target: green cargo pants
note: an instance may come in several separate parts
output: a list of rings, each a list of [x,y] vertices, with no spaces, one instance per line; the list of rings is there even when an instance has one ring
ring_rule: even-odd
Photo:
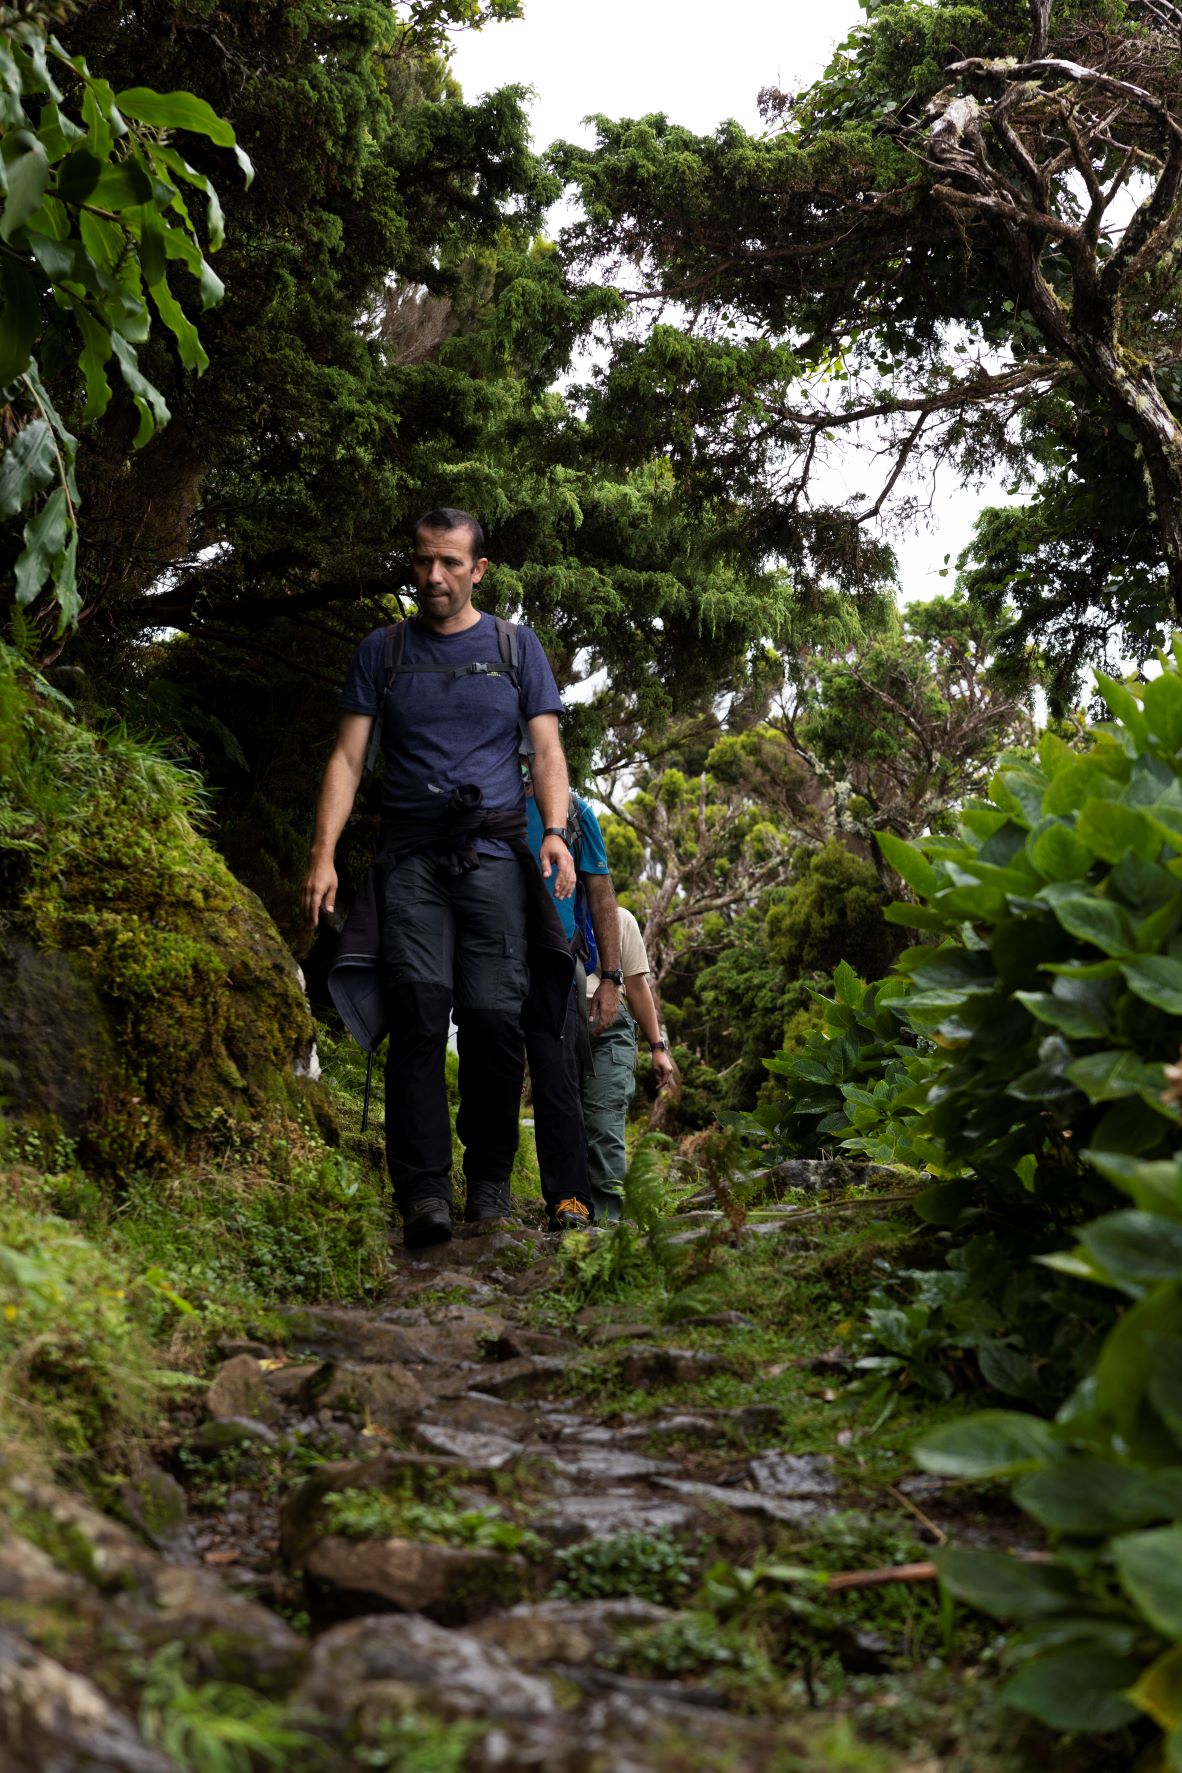
[[[606,1031],[591,1036],[594,1071],[587,1071],[583,1077],[582,1096],[588,1153],[588,1177],[596,1222],[616,1222],[620,1217],[621,1187],[627,1168],[625,1125],[628,1106],[634,1092],[637,1043],[636,1026],[622,999],[617,1019]]]

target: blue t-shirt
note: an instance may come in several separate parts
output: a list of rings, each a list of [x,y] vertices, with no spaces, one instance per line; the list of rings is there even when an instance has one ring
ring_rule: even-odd
[[[441,810],[457,785],[479,786],[486,808],[501,810],[520,807],[523,797],[519,759],[519,711],[529,720],[540,714],[560,713],[562,706],[554,677],[537,637],[527,627],[517,627],[520,693],[506,673],[405,672],[393,676],[385,704],[382,739],[385,773],[382,802],[384,811],[421,813]],[[475,661],[502,664],[494,617],[484,613],[470,629],[442,635],[410,617],[402,663],[459,667]],[[385,628],[379,628],[365,638],[354,657],[340,701],[341,711],[377,716],[384,680]],[[487,854],[509,855],[513,852],[502,842],[480,838],[474,847]]]
[[[587,801],[576,794],[583,840],[575,860],[578,874],[607,875],[610,871],[605,846],[595,813]],[[534,855],[538,857],[543,836],[542,817],[535,798],[531,794],[527,799],[527,840]],[[553,899],[569,940],[575,934],[575,899],[574,895],[564,899]],[[546,884],[553,898],[555,890],[556,873],[553,869]]]

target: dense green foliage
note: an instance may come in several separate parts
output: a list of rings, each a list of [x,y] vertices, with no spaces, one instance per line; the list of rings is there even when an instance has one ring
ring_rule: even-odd
[[[7,650],[0,652],[0,878],[7,915],[0,960],[4,976],[5,1089],[27,1118],[51,1122],[79,1140],[84,1160],[115,1175],[183,1153],[287,1134],[300,1112],[315,1143],[314,1102],[292,1073],[311,1042],[311,1024],[293,964],[261,909],[199,832],[204,797],[198,780],[113,726],[99,733],[71,718],[69,710]],[[70,1061],[63,1063],[62,1027],[71,1028]]]
[[[868,1312],[868,1331],[881,1350],[862,1365],[913,1380],[940,1373],[946,1390],[956,1351],[971,1351],[987,1383],[1016,1399],[1058,1411],[1053,1424],[1004,1412],[968,1419],[928,1437],[921,1454],[928,1468],[962,1478],[1018,1477],[1014,1496],[1052,1536],[1057,1561],[1040,1570],[981,1552],[949,1551],[940,1564],[951,1591],[1019,1627],[1009,1698],[1059,1729],[1113,1730],[1143,1711],[1170,1732],[1168,1765],[1182,1752],[1177,1609],[1180,1425],[1174,1392],[1182,1308],[1182,1176],[1177,1159],[1177,1070],[1182,981],[1182,641],[1139,686],[1098,679],[1110,716],[1074,747],[1046,733],[1035,756],[1003,757],[986,801],[966,804],[957,833],[910,845],[884,834],[883,849],[921,902],[892,906],[887,916],[940,939],[905,952],[885,984],[867,988],[844,966],[821,1033],[771,1064],[781,1091],[760,1117],[787,1144],[815,1117],[817,1142],[924,1165],[938,1179],[915,1203],[925,1220],[950,1229],[946,1271],[894,1276]]]
[[[22,14],[6,7],[0,17],[0,131],[3,137],[0,276],[0,404],[5,410],[4,447],[0,461],[0,521],[16,519],[37,498],[15,551],[13,589],[0,598],[0,607],[36,605],[47,577],[51,593],[41,606],[44,628],[59,631],[78,618],[76,437],[65,427],[42,381],[75,357],[86,386],[82,423],[101,418],[113,396],[106,367],[113,354],[139,421],[133,444],[140,448],[171,415],[162,393],[141,367],[136,349],[150,338],[152,309],[174,337],[181,368],[199,372],[209,365],[196,330],[169,285],[168,262],[178,263],[198,281],[202,309],[218,303],[224,288],[204,257],[187,200],[203,201],[209,249],[222,245],[222,214],[212,182],[170,143],[177,129],[233,149],[234,130],[190,92],[161,93],[139,84],[118,92],[54,37],[41,8]],[[249,179],[251,162],[235,150]]]
[[[1179,606],[1182,572],[1177,156],[1182,66],[1171,14],[1139,0],[1060,0],[1060,4],[967,4],[960,0],[865,0],[864,15],[817,83],[799,94],[764,92],[765,133],[753,136],[731,121],[700,137],[663,116],[598,121],[597,147],[559,146],[553,161],[583,206],[565,245],[590,279],[626,284],[632,310],[653,319],[630,328],[585,393],[590,435],[626,462],[665,452],[682,496],[748,506],[744,542],[753,558],[782,560],[800,585],[874,588],[890,575],[877,523],[884,512],[902,524],[921,516],[929,496],[919,467],[952,460],[962,483],[1003,471],[1028,502],[988,517],[966,581],[993,618],[1013,602],[1005,654],[1024,676],[1033,639],[1058,699],[1069,699],[1086,663],[1123,644],[1143,657]],[[835,500],[823,475],[841,451],[843,483],[858,439],[871,466],[848,501]]]

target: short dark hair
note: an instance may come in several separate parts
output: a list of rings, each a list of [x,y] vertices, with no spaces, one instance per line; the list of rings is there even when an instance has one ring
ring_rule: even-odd
[[[437,508],[423,515],[414,523],[413,538],[415,545],[422,530],[442,531],[462,529],[468,533],[471,544],[473,561],[482,558],[485,552],[485,536],[480,524],[469,512],[456,508]]]

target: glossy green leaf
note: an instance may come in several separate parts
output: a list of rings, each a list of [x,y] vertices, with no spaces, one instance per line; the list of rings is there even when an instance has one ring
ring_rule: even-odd
[[[186,91],[159,93],[148,87],[123,89],[116,97],[118,108],[125,115],[156,128],[168,130],[185,130],[204,135],[218,145],[232,148],[248,185],[253,177],[253,168],[248,156],[237,144],[233,127],[203,100]]]
[[[1064,1650],[1041,1656],[1024,1665],[1002,1690],[1001,1699],[1057,1730],[1100,1732],[1114,1731],[1133,1721],[1139,1714],[1122,1693],[1134,1684],[1142,1669],[1133,1659],[1114,1657],[1102,1651],[1080,1648]]]
[[[1059,923],[1071,934],[1110,955],[1123,957],[1134,952],[1133,932],[1127,915],[1121,907],[1106,899],[1080,896],[1061,900],[1053,905],[1053,912]]]
[[[944,1424],[928,1432],[916,1447],[916,1458],[922,1469],[947,1477],[980,1479],[1009,1477],[1035,1469],[1056,1456],[1057,1444],[1050,1426],[1038,1417],[1006,1411],[986,1411],[957,1422]]]
[[[15,567],[15,587],[17,604],[27,606],[36,598],[64,551],[67,538],[68,508],[65,488],[60,486],[52,492],[41,510],[26,524],[23,535],[24,547]]]
[[[151,202],[153,197],[152,182],[138,158],[130,157],[103,169],[88,200],[97,208],[116,212],[130,210]]]
[[[1106,1535],[1182,1516],[1182,1467],[1152,1471],[1085,1454],[1068,1457],[1018,1480],[1013,1494],[1021,1507],[1051,1531],[1080,1537]]]
[[[1136,695],[1128,686],[1099,671],[1096,674],[1096,684],[1099,694],[1114,717],[1123,723],[1138,742],[1142,742],[1147,731],[1147,722]]]
[[[1148,860],[1156,858],[1162,848],[1160,835],[1145,817],[1116,801],[1091,797],[1084,803],[1076,822],[1076,834],[1102,859],[1115,864],[1131,853]]]
[[[939,883],[937,872],[930,862],[917,847],[893,834],[885,831],[876,833],[876,841],[887,861],[905,882],[923,897],[928,898],[935,892]]]
[[[1112,1549],[1119,1578],[1126,1593],[1153,1627],[1169,1640],[1182,1639],[1182,1526],[1173,1525],[1121,1536],[1115,1540]]]
[[[140,414],[140,426],[133,443],[136,448],[141,447],[152,435],[157,426],[167,423],[170,416],[169,410],[160,391],[141,373],[134,347],[116,332],[112,337],[112,345],[126,385],[132,394]]]
[[[1167,751],[1176,753],[1182,750],[1182,681],[1176,672],[1164,671],[1160,676],[1148,682],[1142,690],[1142,705],[1150,732],[1159,740]]]
[[[1081,1245],[1114,1280],[1142,1287],[1182,1275],[1182,1222],[1133,1209],[1109,1214],[1086,1227],[1080,1234]]]
[[[1073,1038],[1103,1038],[1110,1033],[1106,1021],[1100,1019],[1088,1005],[1048,993],[1018,991],[1013,994],[1038,1020]]]
[[[1095,854],[1088,844],[1068,825],[1055,823],[1032,835],[1028,847],[1031,862],[1041,875],[1050,880],[1071,880],[1084,876],[1095,860]]]
[[[1132,1198],[1142,1210],[1182,1219],[1182,1166],[1175,1160],[1148,1160],[1099,1148],[1083,1152],[1084,1157],[1104,1176]]]
[[[34,284],[25,266],[7,255],[0,256],[0,293],[3,297],[3,310],[0,314],[0,391],[6,389],[28,368],[41,321],[40,309]]]
[[[1025,1620],[1060,1613],[1078,1603],[1078,1586],[1068,1572],[1050,1564],[1028,1562],[1002,1552],[944,1546],[933,1557],[942,1583],[961,1601],[1000,1620]]]
[[[54,189],[58,197],[71,204],[80,204],[86,201],[94,190],[103,171],[104,162],[87,147],[77,147],[56,168]]]
[[[1113,1100],[1136,1093],[1160,1094],[1166,1085],[1162,1067],[1138,1059],[1135,1054],[1123,1049],[1107,1049],[1100,1052],[1085,1055],[1065,1067],[1065,1075],[1094,1102]]]
[[[1128,1698],[1164,1730],[1175,1731],[1182,1727],[1182,1645],[1175,1645],[1161,1655],[1146,1669],[1128,1693]],[[1182,1761],[1168,1756],[1168,1764],[1177,1767]],[[1176,1745],[1182,1749],[1182,1739]]]
[[[26,502],[49,485],[56,475],[56,453],[49,425],[42,419],[34,419],[24,426],[0,456],[0,518],[14,517]]]
[[[6,184],[6,195],[0,218],[0,238],[9,242],[40,208],[50,180],[50,165],[44,146],[32,132],[26,129],[8,131],[0,141]]]
[[[1122,965],[1121,971],[1131,990],[1140,998],[1174,1015],[1182,1015],[1182,961],[1162,955],[1149,955]]]

